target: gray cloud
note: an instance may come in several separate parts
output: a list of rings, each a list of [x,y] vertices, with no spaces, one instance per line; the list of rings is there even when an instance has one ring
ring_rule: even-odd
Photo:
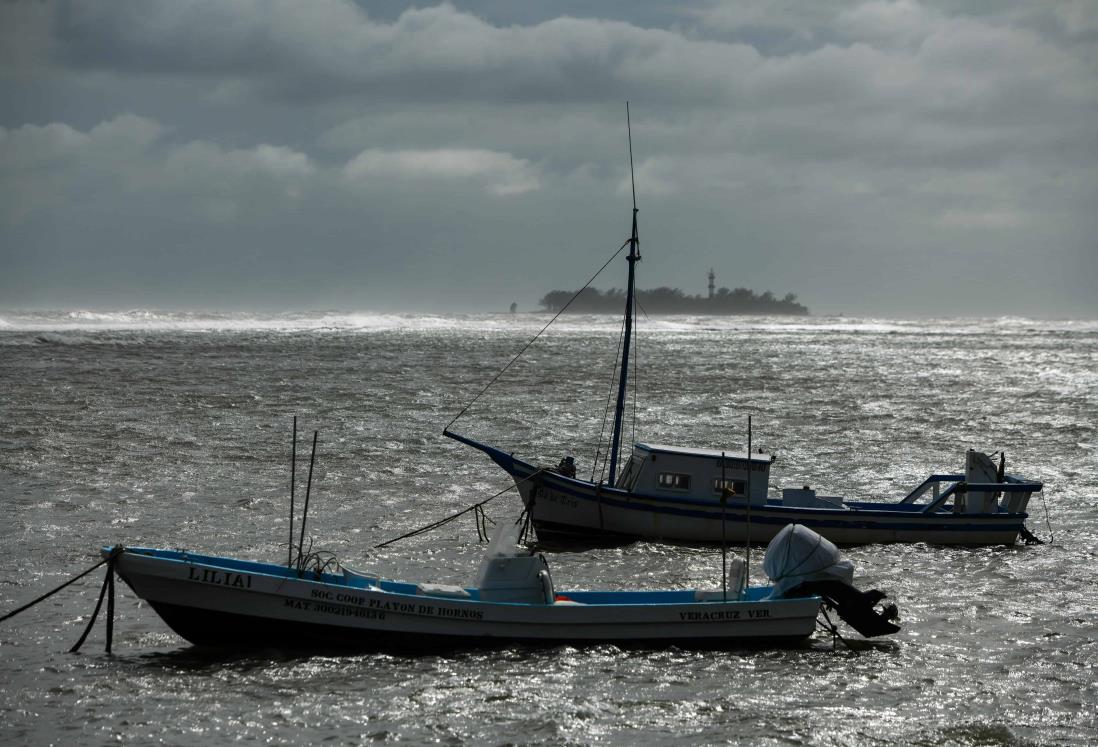
[[[525,193],[537,189],[540,184],[536,171],[530,163],[506,153],[474,149],[390,150],[371,148],[361,152],[344,167],[343,174],[348,181],[354,183],[368,182],[387,183],[395,180],[460,182],[464,185],[482,183],[486,190],[500,196]]]
[[[151,3],[71,4],[57,18],[57,31],[69,65],[180,75],[225,76],[247,81],[258,93],[310,98],[351,94],[381,95],[394,100],[453,99],[532,101],[589,101],[644,88],[672,100],[705,99],[729,84],[729,74],[754,64],[759,56],[749,45],[690,40],[675,32],[642,28],[620,21],[560,17],[529,26],[497,26],[448,5],[407,9],[391,22],[375,20],[347,0],[323,0],[306,4],[286,1],[225,3],[207,0],[187,3]]]
[[[632,98],[647,282],[700,290],[707,267],[716,266],[721,283],[796,293],[817,310],[885,313],[1084,313],[1098,312],[1095,203],[1098,199],[1098,15],[1093,4],[936,2],[698,3],[667,12],[642,3],[600,6],[598,18],[474,3],[368,12],[352,2],[192,2],[9,4],[0,9],[6,70],[0,74],[0,94],[16,105],[0,116],[0,260],[13,269],[0,280],[0,306],[134,295],[164,304],[284,302],[291,286],[300,302],[353,305],[408,303],[404,286],[430,289],[435,303],[462,307],[532,305],[545,290],[574,284],[627,230],[628,176],[621,101]]]

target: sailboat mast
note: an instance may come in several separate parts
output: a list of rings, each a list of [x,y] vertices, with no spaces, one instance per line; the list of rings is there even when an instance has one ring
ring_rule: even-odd
[[[608,485],[614,488],[617,478],[617,467],[626,396],[634,311],[635,273],[635,264],[640,259],[635,186],[635,177],[631,136],[631,126],[628,101],[627,106],[627,128],[629,147],[630,169],[633,203],[630,249],[627,259],[628,263],[628,275],[623,340],[621,352],[620,370],[610,454]]]

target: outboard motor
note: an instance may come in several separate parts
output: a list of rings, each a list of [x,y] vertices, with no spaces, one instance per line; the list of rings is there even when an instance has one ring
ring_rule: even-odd
[[[896,607],[892,603],[879,610],[875,606],[887,596],[877,589],[863,592],[852,586],[854,567],[850,561],[842,559],[839,551],[834,544],[809,528],[796,524],[790,524],[780,531],[769,544],[763,561],[764,569],[774,586],[773,597],[800,597],[812,595],[820,596],[833,608],[843,620],[866,638],[898,632],[900,628],[891,621],[897,617]]]
[[[533,604],[541,603],[553,604],[555,597],[553,586],[547,563],[543,555],[530,553],[526,548],[517,544],[520,525],[503,524],[496,532],[480,565],[474,585],[479,588],[481,601]]]

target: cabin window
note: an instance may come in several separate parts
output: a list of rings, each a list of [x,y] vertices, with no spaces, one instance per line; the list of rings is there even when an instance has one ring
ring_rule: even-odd
[[[690,490],[691,476],[683,473],[662,472],[658,474],[657,480],[659,488],[679,490]]]
[[[746,483],[742,480],[735,480],[728,478],[714,478],[713,483],[713,492],[720,495],[722,488],[727,488],[736,495],[746,495]]]

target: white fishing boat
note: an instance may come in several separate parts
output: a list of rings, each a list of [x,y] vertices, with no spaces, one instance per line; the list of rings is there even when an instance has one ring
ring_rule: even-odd
[[[636,443],[629,461],[615,480],[596,482],[564,474],[571,470],[538,465],[448,430],[445,434],[483,452],[513,477],[540,541],[552,545],[611,544],[646,538],[695,543],[744,542],[767,542],[788,523],[806,525],[837,544],[916,542],[962,545],[1008,545],[1029,534],[1025,527],[1028,500],[1043,484],[1001,473],[988,455],[969,450],[964,474],[933,474],[896,502],[858,501],[820,494],[808,486],[782,490],[779,497],[768,496],[771,455]]]
[[[743,588],[741,564],[731,563],[732,573],[720,589],[598,591],[556,588],[545,557],[516,544],[517,525],[496,534],[480,566],[475,583],[469,587],[423,582],[396,581],[344,567],[334,572],[171,550],[131,547],[103,548],[115,571],[178,634],[195,645],[239,649],[258,647],[388,649],[414,651],[497,645],[501,643],[578,644],[599,642],[716,647],[754,643],[790,643],[811,636],[822,608],[829,605],[866,637],[896,632],[894,607],[880,610],[881,592],[861,592],[850,585],[854,570],[833,545],[803,527],[791,527],[776,540],[763,563],[776,584]]]
[[[590,479],[578,477],[571,457],[545,464],[450,430],[469,405],[443,430],[444,435],[484,452],[514,479],[540,541],[547,543],[590,544],[656,539],[684,542],[767,541],[790,522],[808,526],[834,542],[845,544],[908,542],[971,545],[1014,544],[1019,538],[1036,539],[1025,528],[1029,498],[1043,487],[1041,482],[1005,474],[1005,455],[996,466],[986,454],[969,450],[964,474],[933,474],[896,502],[850,500],[821,494],[806,485],[786,489],[777,496],[769,496],[771,456],[747,450],[723,450],[637,443],[625,458],[622,439],[635,316],[635,270],[640,259],[635,188],[631,236],[618,252],[629,246],[626,299],[613,421],[608,442],[598,450]]]

